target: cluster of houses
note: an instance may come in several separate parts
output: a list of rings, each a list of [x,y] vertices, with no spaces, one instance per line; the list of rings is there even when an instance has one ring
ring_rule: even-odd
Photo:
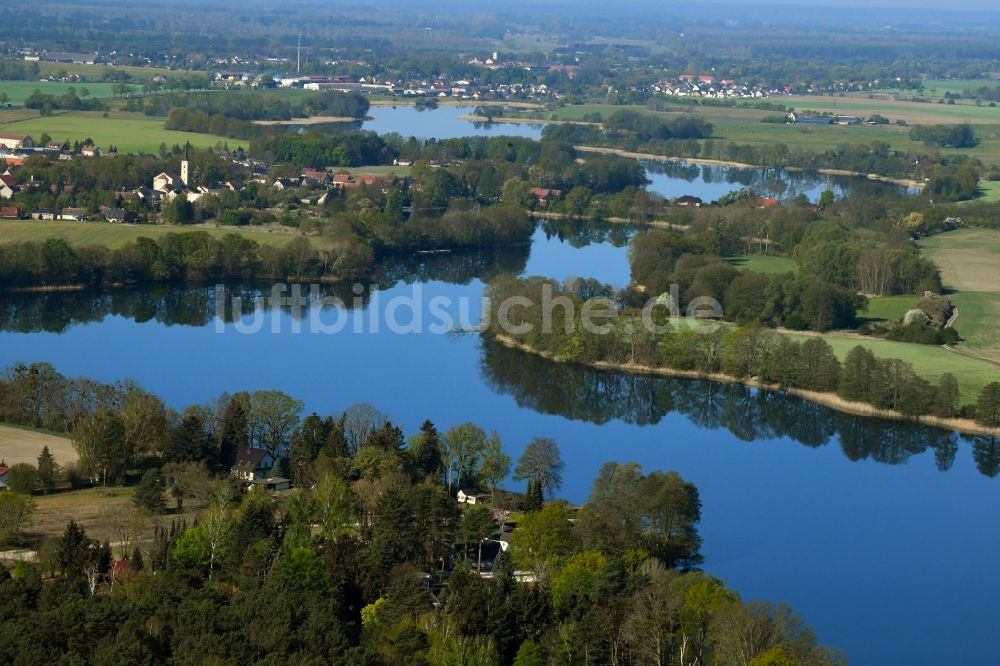
[[[536,74],[549,73],[566,75],[570,79],[575,78],[580,70],[580,66],[575,64],[543,63],[534,63],[523,61],[505,60],[500,57],[498,52],[494,51],[491,56],[483,60],[477,57],[468,60],[466,64],[491,70],[514,69],[520,69]]]
[[[219,71],[214,78],[216,86],[229,88],[248,87],[264,87],[297,88],[315,91],[337,91],[398,97],[449,98],[473,101],[486,100],[559,98],[558,93],[548,85],[541,83],[487,83],[476,80],[440,77],[436,79],[416,79],[410,80],[390,77],[335,75],[313,74],[269,77],[247,72]]]
[[[682,74],[674,78],[662,80],[652,86],[652,91],[661,94],[679,97],[705,97],[721,99],[759,99],[779,95],[788,94],[791,90],[791,86],[775,87],[769,87],[737,82],[731,79],[718,79],[713,75]]]

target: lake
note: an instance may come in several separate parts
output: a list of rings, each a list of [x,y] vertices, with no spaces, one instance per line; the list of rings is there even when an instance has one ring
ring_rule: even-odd
[[[907,188],[857,177],[833,176],[815,173],[789,172],[779,168],[747,168],[718,165],[706,165],[677,161],[641,160],[651,181],[647,188],[670,199],[685,195],[697,196],[707,202],[714,201],[732,191],[750,187],[761,196],[790,200],[801,194],[815,203],[823,191],[830,188],[838,197],[863,189],[874,194],[883,195],[896,192],[905,194],[916,192]],[[374,131],[380,134],[391,133],[422,138],[448,139],[469,136],[513,136],[540,139],[544,124],[530,124],[474,122],[462,119],[474,112],[475,106],[442,105],[436,109],[420,110],[411,105],[402,104],[397,106],[372,106],[369,111],[372,120],[354,123],[335,123],[312,125],[307,128],[331,132],[355,131],[361,129]]]
[[[212,288],[0,296],[0,367],[19,361],[50,361],[63,373],[111,381],[131,377],[176,407],[208,401],[227,391],[277,388],[305,401],[308,410],[334,414],[357,402],[371,402],[411,434],[428,417],[442,429],[470,420],[496,430],[515,459],[534,436],[550,436],[558,440],[567,464],[562,495],[577,503],[586,501],[591,483],[604,461],[638,461],[646,469],[675,469],[698,486],[703,504],[704,567],[747,598],[787,602],[803,614],[824,642],[847,649],[852,664],[995,663],[995,621],[1000,615],[1000,531],[995,530],[1000,444],[991,438],[965,438],[929,428],[843,415],[791,396],[707,382],[604,373],[553,363],[483,342],[475,334],[392,333],[384,323],[390,307],[421,296],[409,316],[426,318],[431,297],[469,302],[469,317],[477,318],[485,279],[501,273],[536,274],[562,279],[582,274],[620,285],[627,283],[627,227],[560,223],[540,225],[529,246],[471,253],[428,255],[385,263],[376,284],[356,308],[295,312],[266,307],[235,322],[216,317]],[[334,336],[310,331],[313,317],[328,325],[343,318],[344,329]]]

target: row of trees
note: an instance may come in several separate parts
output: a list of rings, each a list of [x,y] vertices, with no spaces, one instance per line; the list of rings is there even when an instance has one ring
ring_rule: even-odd
[[[306,237],[298,237],[281,247],[266,245],[236,234],[215,238],[203,230],[166,235],[156,240],[143,237],[115,249],[99,246],[74,246],[61,239],[12,243],[0,246],[0,285],[7,287],[55,285],[76,285],[96,287],[112,284],[136,284],[162,282],[275,279],[349,279],[367,276],[372,266],[372,251],[360,243],[346,243],[336,248],[324,250],[316,248]]]

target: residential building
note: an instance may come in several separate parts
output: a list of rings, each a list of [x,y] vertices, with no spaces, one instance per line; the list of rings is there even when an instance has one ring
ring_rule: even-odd
[[[489,495],[484,493],[480,493],[474,490],[460,489],[457,494],[457,499],[459,503],[476,504],[480,504],[488,500]]]
[[[251,482],[258,479],[264,479],[270,474],[274,466],[275,460],[266,449],[244,446],[238,449],[232,470],[232,474],[238,478]]]
[[[18,150],[24,148],[33,148],[33,143],[30,137],[24,135],[5,133],[0,133],[0,145],[12,150]]]

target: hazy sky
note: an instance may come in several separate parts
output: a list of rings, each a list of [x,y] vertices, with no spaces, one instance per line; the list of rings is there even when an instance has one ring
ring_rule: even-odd
[[[818,0],[814,2],[806,3],[801,0],[739,0],[720,0],[727,3],[755,6],[766,4],[780,4],[795,5],[803,8],[808,7],[839,6],[846,5],[874,8],[928,9],[949,10],[986,10],[1000,13],[1000,0],[842,0]]]

